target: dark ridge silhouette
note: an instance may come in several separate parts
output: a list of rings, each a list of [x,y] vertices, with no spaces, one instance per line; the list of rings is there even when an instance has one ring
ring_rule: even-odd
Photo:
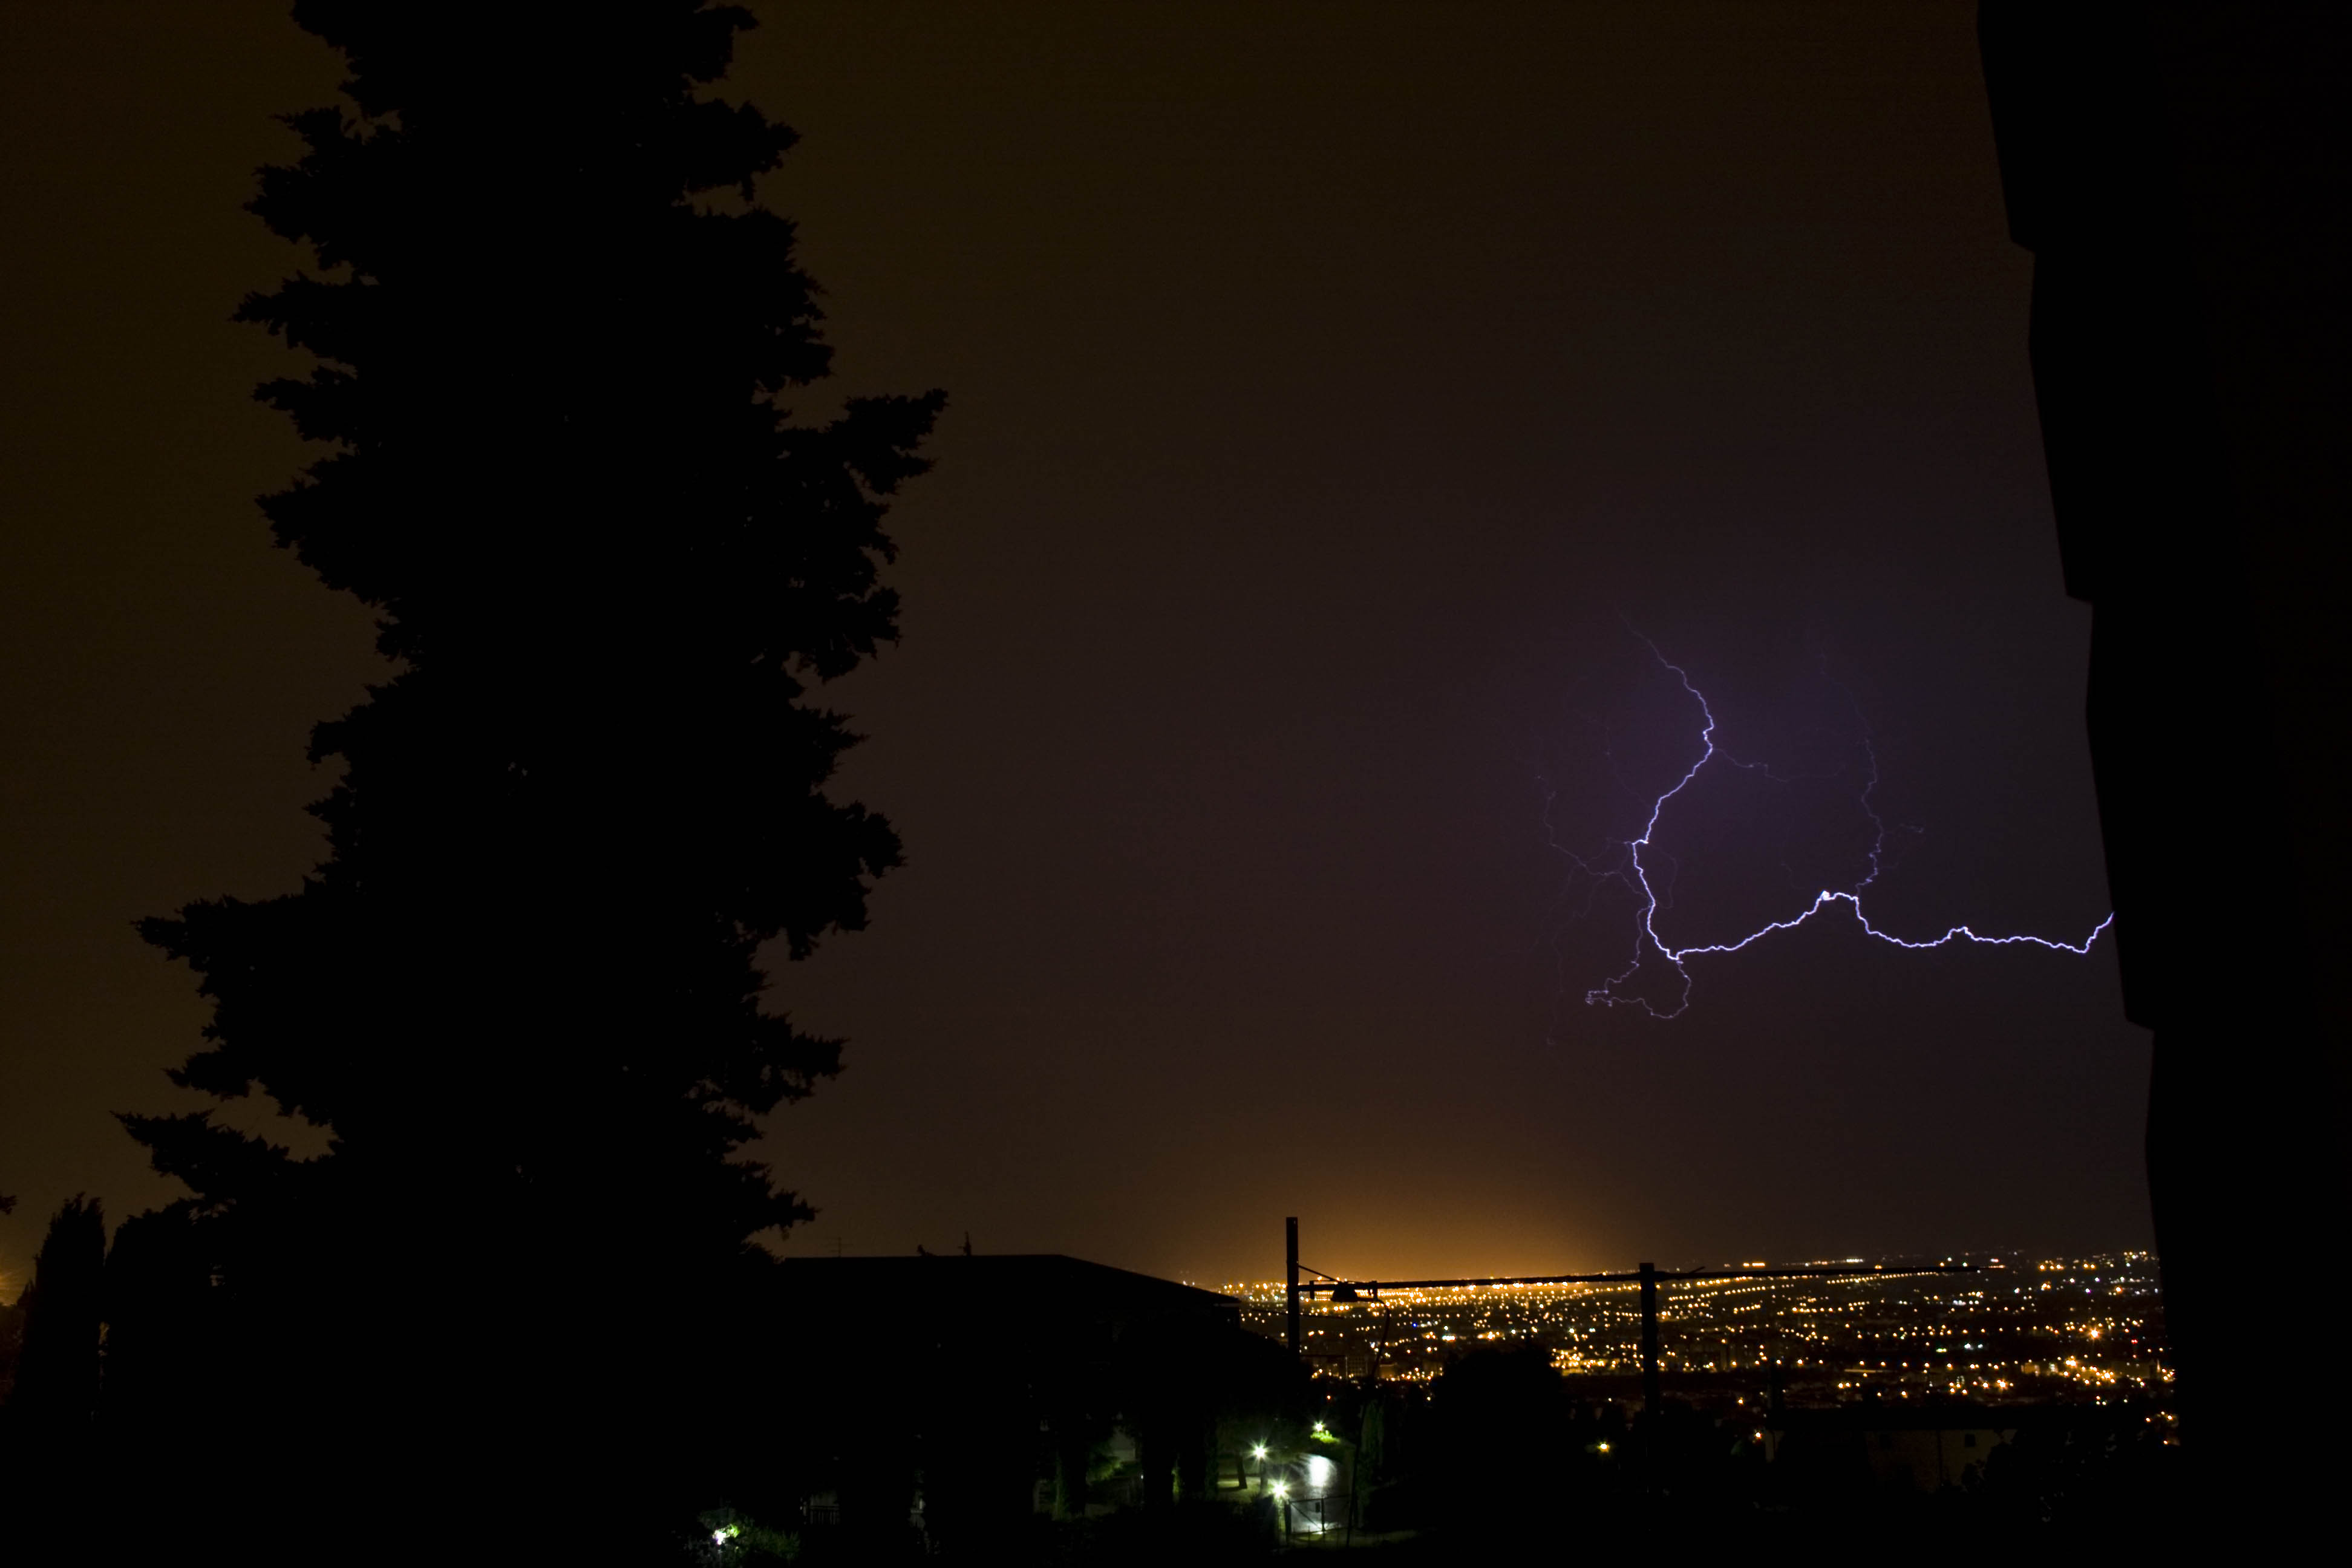
[[[318,805],[331,853],[293,894],[208,900],[142,925],[147,940],[195,969],[213,1017],[173,1081],[229,1100],[253,1094],[332,1133],[330,1152],[310,1161],[198,1113],[123,1120],[190,1198],[126,1226],[118,1284],[121,1361],[107,1398],[144,1431],[196,1404],[209,1455],[160,1455],[148,1495],[165,1511],[199,1494],[223,1543],[273,1556],[322,1530],[360,1557],[490,1556],[577,1530],[566,1557],[644,1560],[723,1491],[730,1433],[758,1412],[729,1374],[748,1288],[770,1263],[752,1239],[812,1212],[740,1152],[760,1117],[839,1070],[841,1047],[761,1009],[763,943],[803,956],[827,932],[863,926],[867,888],[900,857],[887,820],[825,790],[855,733],[811,694],[896,635],[885,500],[912,476],[943,395],[851,399],[835,418],[799,422],[783,400],[829,374],[814,285],[793,261],[794,227],[753,198],[795,137],[752,108],[709,98],[751,15],[691,0],[643,0],[596,8],[304,0],[294,18],[348,60],[342,103],[289,116],[307,153],[263,174],[252,211],[313,263],[238,310],[315,363],[257,394],[328,451],[263,505],[278,544],[374,609],[388,674],[358,708],[316,728],[310,755],[341,774]]]
[[[2147,1162],[2195,1492],[2240,1527],[2300,1534],[2291,1520],[2329,1493],[2318,1411],[2253,1348],[2274,1332],[2277,1294],[2252,1271],[2303,1256],[2332,1228],[2347,1019],[2335,959],[2352,942],[2352,837],[2342,805],[2352,650],[2341,626],[2352,496],[2343,367],[2352,349],[2344,279],[2352,269],[2352,130],[2342,109],[2352,17],[2343,7],[2256,2],[2056,6],[1985,0],[1981,45],[2012,237],[2034,255],[2032,357],[2067,591],[2095,606],[2088,717],[2128,1016],[2155,1032]]]

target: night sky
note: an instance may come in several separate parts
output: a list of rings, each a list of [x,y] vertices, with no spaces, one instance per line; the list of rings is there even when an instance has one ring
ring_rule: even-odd
[[[852,392],[950,389],[936,469],[895,510],[905,640],[832,691],[868,735],[842,785],[898,824],[909,863],[880,884],[872,928],[778,971],[774,1005],[852,1041],[847,1073],[774,1120],[766,1156],[823,1212],[787,1251],[1055,1250],[1205,1282],[1278,1273],[1282,1216],[1300,1215],[1307,1262],[1360,1276],[2144,1243],[2145,1036],[2122,1020],[2112,949],[1900,952],[1867,941],[1842,913],[1693,969],[1692,1006],[1673,1022],[1580,1003],[1632,954],[1632,905],[1571,875],[1696,758],[1697,711],[1634,635],[1688,669],[1738,756],[1837,777],[1791,790],[1696,789],[1669,810],[1679,941],[1797,909],[1859,851],[1859,740],[1874,743],[1890,852],[1869,912],[1910,936],[1958,923],[2080,940],[2107,908],[2081,712],[2089,611],[2063,596],[2025,349],[2030,258],[2008,243],[1969,5],[1648,4],[1600,5],[766,5],[730,84],[805,136],[761,196],[800,221],[844,373],[804,412]],[[267,3],[0,9],[0,1186],[24,1201],[0,1226],[0,1290],[12,1293],[58,1201],[88,1189],[120,1216],[173,1195],[108,1114],[193,1106],[163,1079],[204,1022],[191,976],[138,942],[131,921],[206,895],[283,892],[320,854],[304,737],[377,675],[366,614],[271,548],[253,501],[303,459],[285,423],[247,395],[291,360],[228,311],[296,261],[241,210],[256,164],[293,153],[271,115],[329,100],[337,62]],[[314,1142],[251,1106],[234,1118]]]

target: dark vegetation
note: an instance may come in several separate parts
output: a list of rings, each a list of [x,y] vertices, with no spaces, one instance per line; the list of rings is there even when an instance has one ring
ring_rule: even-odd
[[[330,1152],[310,1160],[198,1112],[123,1120],[188,1197],[123,1224],[109,1253],[97,1205],[68,1205],[42,1254],[7,1415],[12,1462],[107,1477],[106,1538],[240,1560],[650,1559],[723,1487],[732,1431],[772,1417],[745,1319],[770,1259],[753,1239],[810,1212],[740,1152],[760,1117],[838,1070],[841,1047],[761,1008],[763,949],[804,955],[825,932],[860,927],[869,884],[900,857],[886,820],[824,790],[854,733],[810,693],[895,636],[884,500],[911,476],[943,396],[850,400],[834,418],[797,421],[782,400],[829,373],[814,286],[793,263],[794,227],[753,199],[794,133],[711,94],[749,14],[693,0],[635,0],[579,14],[543,5],[301,0],[294,17],[348,61],[343,102],[289,116],[304,155],[262,173],[253,212],[310,263],[239,310],[311,362],[258,392],[324,454],[263,506],[278,545],[374,610],[387,674],[357,708],[316,728],[310,753],[339,775],[316,811],[331,850],[296,891],[268,900],[209,900],[142,926],[150,942],[195,971],[213,1019],[173,1081],[227,1101],[253,1095],[331,1133]],[[9,1525],[93,1551],[81,1494],[25,1485]]]
[[[1676,1541],[1816,1545],[1843,1530],[1877,1529],[1917,1544],[1976,1541],[2010,1546],[2149,1539],[2168,1516],[2164,1489],[2177,1479],[2177,1456],[2139,1405],[2049,1407],[1909,1406],[1906,1401],[1771,1413],[1766,1389],[1753,1390],[1743,1408],[1726,1397],[1704,1406],[1669,1400],[1654,1417],[1555,1371],[1538,1346],[1478,1350],[1453,1363],[1423,1394],[1357,1390],[1335,1399],[1334,1429],[1345,1429],[1367,1398],[1382,1404],[1383,1452],[1364,1468],[1361,1518],[1376,1531],[1412,1531],[1397,1552],[1444,1562],[1454,1550],[1557,1551],[1566,1544],[1661,1547]],[[1948,1483],[1898,1461],[1935,1447],[1906,1434],[1948,1427],[1957,1461],[1961,1427],[1991,1426],[2011,1434],[2007,1442],[1973,1450],[1982,1461],[1954,1467]]]

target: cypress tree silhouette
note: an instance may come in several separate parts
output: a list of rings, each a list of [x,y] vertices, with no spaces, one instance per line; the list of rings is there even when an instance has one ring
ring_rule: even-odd
[[[752,199],[795,136],[752,108],[709,98],[750,15],[695,0],[634,0],[574,15],[541,5],[302,0],[295,20],[347,58],[346,103],[289,116],[308,153],[264,172],[253,211],[317,263],[239,310],[319,363],[257,393],[330,451],[263,506],[277,537],[327,583],[373,607],[391,673],[357,709],[316,729],[310,755],[343,771],[320,804],[331,854],[293,895],[255,902],[220,898],[142,924],[147,940],[195,968],[213,1018],[174,1081],[227,1100],[254,1092],[332,1132],[329,1153],[310,1161],[198,1113],[124,1121],[191,1198],[155,1217],[227,1310],[223,1388],[279,1509],[397,1508],[411,1536],[559,1517],[593,1499],[614,1552],[702,1501],[742,1395],[714,1375],[763,1258],[751,1238],[812,1212],[740,1152],[761,1116],[839,1069],[839,1047],[761,1008],[762,943],[802,956],[827,931],[862,927],[868,887],[900,854],[887,821],[825,791],[853,732],[810,694],[896,635],[884,500],[912,476],[944,395],[852,399],[829,421],[796,422],[782,397],[829,374],[814,286],[793,262],[794,227]]]

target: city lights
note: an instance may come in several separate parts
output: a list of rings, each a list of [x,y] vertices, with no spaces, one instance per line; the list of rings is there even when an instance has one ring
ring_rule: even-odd
[[[2075,1397],[2115,1398],[2157,1394],[2170,1384],[2153,1256],[2131,1251],[2081,1259],[1986,1259],[1966,1277],[1863,1273],[1843,1278],[1721,1277],[1660,1283],[1661,1369],[1666,1377],[1755,1379],[1745,1390],[1756,1394],[1768,1375],[1811,1403],[1874,1397],[1960,1397],[2002,1403]],[[1588,1379],[1629,1378],[1639,1374],[1641,1309],[1637,1284],[1616,1281],[1386,1289],[1354,1301],[1305,1303],[1307,1361],[1318,1377],[1426,1383],[1464,1354],[1489,1347],[1539,1346],[1561,1373]],[[1279,1337],[1284,1299],[1279,1282],[1228,1286],[1258,1331]],[[1315,1441],[1337,1441],[1317,1422]]]

